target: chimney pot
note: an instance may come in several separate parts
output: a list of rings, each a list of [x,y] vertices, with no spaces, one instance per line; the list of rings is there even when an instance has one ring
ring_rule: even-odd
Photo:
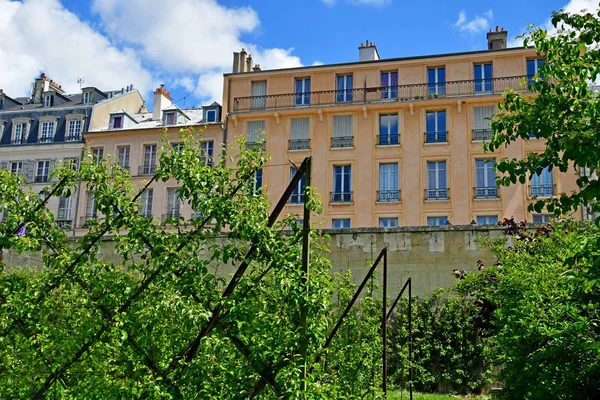
[[[499,26],[496,26],[496,32],[499,32]]]

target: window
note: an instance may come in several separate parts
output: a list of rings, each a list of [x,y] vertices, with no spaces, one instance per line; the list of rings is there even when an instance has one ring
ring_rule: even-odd
[[[170,112],[165,114],[165,124],[168,125],[175,125],[176,121],[175,116],[175,112]]]
[[[531,59],[527,60],[527,71],[528,85],[531,85],[533,82],[533,78],[535,74],[537,74],[540,68],[544,63],[544,59]]]
[[[144,148],[143,164],[140,168],[140,175],[150,175],[154,174],[156,167],[157,144],[151,144],[149,145],[145,145]]]
[[[90,92],[84,92],[83,95],[83,104],[87,104],[90,103]]]
[[[251,94],[252,98],[251,103],[251,107],[254,109],[266,108],[267,83],[266,81],[256,81],[251,83]]]
[[[448,198],[447,178],[446,171],[446,161],[427,161],[427,180],[426,199],[431,200],[447,200]]]
[[[428,68],[427,72],[428,76],[428,95],[446,95],[445,74],[445,67],[440,67],[438,68]]]
[[[427,111],[426,114],[426,134],[425,143],[447,143],[446,117],[446,111]]]
[[[493,92],[493,83],[492,79],[493,75],[492,63],[487,63],[485,64],[474,64],[474,85],[475,93]]]
[[[398,185],[399,178],[398,177],[398,163],[383,163],[379,165],[379,188],[377,200],[381,202],[398,202],[400,199]]]
[[[333,118],[333,129],[332,144],[332,148],[349,147],[353,147],[353,120],[352,115],[334,115]]]
[[[212,141],[203,141],[200,145],[201,160],[204,165],[212,167],[213,163],[213,152],[214,142]]]
[[[117,158],[118,166],[124,170],[129,170],[130,162],[130,148],[129,144],[124,146],[118,146],[117,149]]]
[[[495,159],[481,159],[475,161],[476,179],[475,198],[481,199],[498,198],[498,190],[495,179],[496,175],[494,168],[495,164]]]
[[[50,160],[44,160],[42,161],[38,161],[37,168],[37,173],[35,178],[35,182],[48,182],[50,169]]]
[[[433,217],[427,217],[427,225],[430,226],[436,226],[445,225],[449,222],[447,216],[435,216]]]
[[[217,114],[216,110],[208,110],[207,113],[206,118],[206,122],[217,122]]]
[[[79,158],[75,157],[71,157],[73,158],[64,158],[63,160],[63,164],[68,167],[72,170],[77,171],[79,166]]]
[[[299,106],[306,105],[310,105],[310,100],[311,82],[310,78],[301,78],[295,80],[295,104]]]
[[[336,98],[337,102],[351,102],[353,98],[353,75],[337,75],[337,94]]]
[[[173,143],[172,146],[172,148],[175,153],[179,153],[183,150],[184,146],[184,144],[182,143]]]
[[[71,225],[72,211],[72,197],[59,197],[59,203],[56,223],[57,223],[58,227],[65,229],[70,229]]]
[[[495,113],[495,106],[475,106],[472,108],[473,112],[473,141],[480,141],[489,140],[492,135],[492,130],[490,125],[490,121],[493,117]]]
[[[97,217],[97,207],[95,195],[92,193],[88,192],[87,197],[86,210],[86,214],[84,218],[84,224],[86,219],[93,219]]]
[[[113,117],[113,124],[112,128],[115,129],[121,129],[122,127],[122,121],[123,117],[121,116],[117,116]]]
[[[264,149],[265,120],[260,120],[258,121],[248,121],[247,126],[247,140],[246,144],[248,148],[252,148],[256,150],[260,150]]]
[[[533,217],[533,223],[548,223],[552,221],[553,218],[554,220],[554,215],[550,214],[534,214]]]
[[[66,138],[67,141],[77,141],[81,140],[81,127],[82,121],[80,120],[69,120],[68,123],[68,132]]]
[[[398,114],[387,114],[379,116],[379,130],[378,145],[395,145],[399,144]]]
[[[53,141],[54,130],[55,122],[42,122],[41,127],[40,143],[49,143]]]
[[[149,188],[144,191],[140,197],[140,213],[143,217],[148,218],[152,218],[152,214],[153,192],[153,188]]]
[[[12,144],[21,144],[25,143],[25,132],[26,124],[24,123],[15,123],[14,126]]]
[[[305,179],[305,176],[303,175],[299,182],[294,188],[291,196],[289,201],[293,204],[300,204],[304,202]],[[290,170],[290,183],[297,172],[296,168],[292,167]]]
[[[93,157],[94,162],[97,164],[99,164],[103,158],[103,147],[95,147],[91,149]]]
[[[0,109],[1,111],[4,107],[4,99],[2,98],[0,98]]]
[[[477,216],[476,218],[477,224],[484,225],[488,225],[497,224],[498,222],[498,216],[496,215],[486,215],[482,216]]]
[[[261,169],[257,170],[254,177],[253,188],[253,193],[256,195],[260,194],[262,190],[261,191],[263,184],[263,171],[264,170]]]
[[[398,225],[398,218],[389,218],[385,217],[387,218],[379,218],[379,227],[385,227],[383,228],[393,227],[397,227]]]
[[[553,175],[547,166],[542,171],[540,175],[535,174],[531,176],[531,197],[549,197],[554,195],[554,190]]]
[[[345,229],[350,228],[350,219],[348,218],[344,218],[346,219],[332,219],[332,228],[335,229]]]
[[[11,164],[10,171],[13,173],[20,173],[23,169],[24,164],[23,161],[18,161],[16,162],[11,162]]]
[[[291,134],[289,146],[289,150],[296,150],[309,149],[310,145],[310,120],[309,116],[304,118],[291,118]]]
[[[45,97],[44,106],[46,107],[50,107],[54,105],[54,96],[52,95],[46,95]]]
[[[351,175],[351,165],[342,165],[340,166],[333,166],[334,174],[333,178],[334,182],[334,190],[331,195],[331,202],[352,202]]]
[[[166,217],[173,218],[179,218],[180,214],[180,201],[177,195],[177,188],[167,188],[167,210]]]
[[[381,75],[381,82],[382,92],[381,99],[396,99],[398,96],[398,72],[382,72]]]

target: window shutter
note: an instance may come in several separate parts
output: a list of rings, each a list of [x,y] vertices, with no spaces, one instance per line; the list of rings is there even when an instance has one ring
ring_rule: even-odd
[[[352,115],[344,115],[340,116],[333,116],[333,137],[349,137],[353,136],[352,125]]]

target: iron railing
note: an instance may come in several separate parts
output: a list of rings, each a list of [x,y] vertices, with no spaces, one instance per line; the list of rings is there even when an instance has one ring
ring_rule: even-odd
[[[425,132],[425,143],[446,143],[448,142],[448,138],[447,131],[441,131],[439,132]]]
[[[426,200],[447,200],[448,198],[449,189],[447,188],[440,188],[436,189],[425,189],[425,192]]]
[[[139,175],[152,175],[155,173],[156,169],[156,165],[155,164],[151,164],[149,165],[145,165],[139,166]]]
[[[550,185],[531,185],[530,188],[530,196],[533,197],[549,197],[554,196],[554,185],[552,184]]]
[[[377,145],[381,146],[392,145],[398,145],[400,141],[400,135],[398,134],[390,134],[386,135],[378,135],[377,138]]]
[[[492,135],[492,130],[490,129],[473,129],[472,134],[473,132],[473,141],[483,141],[490,140]]]
[[[70,220],[56,220],[55,222],[57,227],[60,229],[66,230],[70,230],[72,227],[72,221]]]
[[[289,140],[289,150],[305,150],[310,148],[310,139],[291,139],[293,140]]]
[[[380,202],[399,202],[400,200],[400,190],[379,190],[381,191],[377,191],[377,201]]]
[[[247,149],[257,152],[266,150],[266,143],[263,141],[253,142],[247,141],[246,144]]]
[[[79,228],[86,228],[90,226],[90,223],[98,218],[97,213],[93,213],[91,214],[87,214],[81,217],[80,216],[80,221]]]
[[[476,199],[494,199],[498,198],[498,188],[496,187],[475,187],[474,190],[474,195]]]
[[[523,92],[529,91],[527,85],[522,83],[526,81],[526,76],[507,77],[482,80],[466,80],[435,83],[424,83],[404,85],[361,88],[338,90],[315,91],[303,93],[304,103],[300,105],[296,104],[297,93],[289,93],[259,96],[235,97],[234,102],[233,112],[248,112],[265,110],[286,109],[300,107],[316,107],[340,104],[352,104],[383,103],[393,101],[402,102],[485,95],[500,95],[507,89]]]
[[[353,136],[345,136],[343,137],[332,137],[331,147],[334,148],[342,148],[353,147]]]
[[[331,203],[351,203],[353,200],[353,193],[352,191],[349,191],[345,192],[330,192],[330,195]]]
[[[11,140],[11,144],[14,145],[26,144],[25,143],[25,138],[21,138],[19,139],[15,139]]]
[[[180,213],[179,211],[175,211],[165,214],[163,214],[161,218],[162,223],[165,224],[167,223],[172,225],[176,225],[179,223]]]
[[[43,137],[43,136],[39,138],[39,143],[52,143],[54,141],[53,137]]]
[[[78,135],[68,135],[65,137],[65,141],[80,141],[82,140],[82,136],[80,134]]]

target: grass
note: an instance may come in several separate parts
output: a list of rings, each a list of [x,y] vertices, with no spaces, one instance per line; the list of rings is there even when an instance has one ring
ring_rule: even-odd
[[[468,397],[451,395],[437,394],[433,394],[413,393],[413,400],[456,400],[461,399],[484,400],[489,399],[489,397],[485,397],[474,396]],[[409,394],[406,390],[404,393],[398,391],[394,391],[389,393],[388,400],[410,400]]]

